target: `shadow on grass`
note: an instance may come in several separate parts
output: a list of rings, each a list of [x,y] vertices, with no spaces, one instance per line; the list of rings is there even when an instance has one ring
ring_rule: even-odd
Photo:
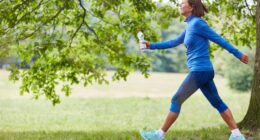
[[[58,131],[54,132],[46,131],[26,131],[22,132],[0,132],[0,140],[141,140],[141,138],[138,131],[123,131],[125,132],[107,131],[90,132],[80,131]],[[230,131],[226,128],[221,126],[221,127],[208,128],[204,128],[199,130],[179,130],[169,131],[166,137],[166,140],[227,140],[229,136]],[[250,133],[246,131],[243,132],[248,136],[248,140],[260,140],[260,133]]]

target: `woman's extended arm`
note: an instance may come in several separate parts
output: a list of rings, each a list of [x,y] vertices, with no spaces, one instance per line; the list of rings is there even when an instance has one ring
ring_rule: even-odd
[[[175,39],[163,42],[153,43],[146,42],[147,47],[151,49],[165,49],[175,47],[183,43],[184,41],[184,39],[186,31],[183,32],[175,38]]]
[[[235,56],[237,58],[241,60],[242,62],[247,63],[248,59],[248,57],[242,53],[237,49],[231,45],[231,44],[218,34],[211,28],[208,25],[205,21],[201,20],[200,20],[197,27],[199,28],[197,33],[203,37],[204,37],[215,43],[219,45]]]

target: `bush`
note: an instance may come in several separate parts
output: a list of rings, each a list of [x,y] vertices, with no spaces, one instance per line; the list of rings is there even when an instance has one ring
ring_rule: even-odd
[[[222,74],[228,81],[228,85],[233,89],[240,91],[249,91],[251,88],[253,77],[253,70],[254,58],[255,50],[253,49],[249,49],[246,48],[242,49],[242,52],[249,55],[249,57],[250,61],[248,65],[246,65],[241,62],[237,59],[228,53],[226,52],[218,52],[218,54],[216,55],[220,56],[221,61],[221,63],[220,60],[216,60],[219,62],[216,62],[217,67],[218,73]]]
[[[235,63],[232,64],[228,66],[230,70],[226,72],[225,77],[227,77],[229,84],[229,86],[233,89],[240,91],[247,91],[251,89],[251,85],[253,77],[253,70],[252,68],[248,66],[249,67],[239,65],[235,65]]]

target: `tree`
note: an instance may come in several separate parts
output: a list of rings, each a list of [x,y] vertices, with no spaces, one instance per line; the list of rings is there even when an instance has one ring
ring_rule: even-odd
[[[250,103],[248,110],[246,115],[240,124],[243,128],[254,130],[256,129],[260,129],[260,85],[259,87],[260,83],[260,0],[257,1],[256,16],[256,24],[257,22],[256,29],[257,34],[256,38],[257,42],[255,58],[254,78],[253,80],[252,87]]]
[[[21,80],[20,94],[31,93],[36,99],[41,96],[45,96],[55,104],[61,102],[56,88],[58,84],[62,84],[61,91],[68,95],[71,93],[71,85],[82,83],[86,86],[95,82],[102,84],[108,83],[106,76],[106,65],[110,63],[116,70],[112,78],[114,80],[126,79],[130,72],[138,70],[147,78],[150,65],[150,60],[144,55],[140,55],[135,51],[129,52],[123,44],[128,42],[129,38],[136,35],[138,29],[143,29],[146,35],[146,39],[155,41],[159,39],[155,29],[160,30],[161,27],[167,27],[173,18],[178,16],[178,11],[170,6],[164,5],[157,7],[156,3],[151,0],[51,0],[5,0],[0,2],[0,38],[5,42],[0,44],[1,47],[6,48],[7,52],[11,49],[15,50],[24,65],[31,65],[29,69],[19,70],[15,65],[10,68],[11,73],[10,79],[15,81]],[[3,50],[0,51],[4,54]]]

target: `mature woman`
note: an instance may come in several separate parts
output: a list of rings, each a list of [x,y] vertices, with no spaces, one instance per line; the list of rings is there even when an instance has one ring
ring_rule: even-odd
[[[245,140],[245,138],[240,132],[230,110],[227,106],[222,100],[219,95],[216,87],[213,80],[214,76],[214,70],[212,64],[210,60],[209,51],[209,40],[219,45],[228,51],[241,61],[247,64],[248,62],[248,56],[243,54],[239,50],[235,48],[208,26],[208,25],[201,17],[209,11],[207,9],[200,0],[182,0],[180,7],[181,14],[186,17],[187,27],[179,36],[174,39],[169,41],[156,43],[144,42],[148,49],[165,49],[174,47],[179,45],[183,43],[187,49],[187,65],[189,69],[189,73],[186,78],[181,85],[176,93],[172,98],[171,103],[170,110],[162,126],[159,130],[155,131],[141,131],[141,136],[146,140],[163,140],[165,134],[173,123],[175,122],[180,112],[182,103],[189,97],[197,90],[200,89],[204,95],[206,97],[213,107],[217,109],[223,119],[229,127],[231,131],[231,134],[229,140]]]

